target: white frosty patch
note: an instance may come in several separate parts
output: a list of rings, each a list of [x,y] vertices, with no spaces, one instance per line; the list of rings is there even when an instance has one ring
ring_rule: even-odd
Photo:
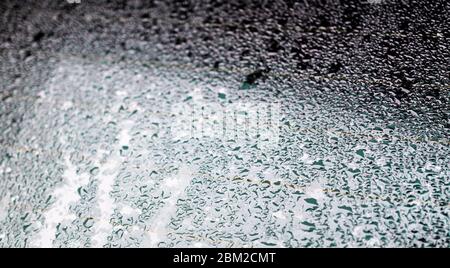
[[[119,135],[119,144],[120,146],[129,145],[131,139],[130,132],[133,122],[131,121],[127,121],[122,124],[122,129]]]
[[[315,199],[320,200],[326,197],[326,196],[323,190],[322,185],[318,182],[313,182],[305,189],[305,193],[307,197],[311,197]]]
[[[73,102],[69,101],[66,101],[62,103],[61,108],[63,110],[67,110],[73,107]]]
[[[305,152],[299,160],[305,163],[306,164],[311,164],[315,161],[306,153]]]
[[[283,212],[284,211],[279,210],[281,211],[278,211],[272,214],[273,216],[280,219],[285,220],[287,219]]]
[[[129,216],[138,216],[141,212],[141,210],[136,208],[133,208],[127,205],[121,205],[120,212],[122,215]]]
[[[357,226],[353,228],[353,233],[352,231],[353,236],[357,237],[358,238],[362,236],[363,235],[364,227],[365,226]]]
[[[115,92],[116,96],[123,97],[123,96],[127,96],[128,94],[126,91],[118,90]]]
[[[115,207],[114,201],[110,194],[113,188],[114,182],[121,164],[122,160],[118,153],[121,146],[128,145],[131,139],[130,132],[133,125],[133,121],[126,121],[121,124],[122,129],[118,137],[119,142],[112,155],[105,164],[101,166],[98,178],[98,188],[97,193],[98,207],[100,211],[98,219],[94,225],[94,234],[92,237],[92,246],[98,248],[103,246],[106,242],[107,237],[113,228],[110,223],[110,219]]]
[[[12,169],[10,167],[6,167],[4,170],[5,175],[6,174],[11,173]]]
[[[439,166],[431,164],[433,163],[427,162],[425,165],[425,170],[430,170],[437,173],[441,171],[443,169]]]
[[[68,156],[66,156],[65,161],[67,168],[63,174],[64,180],[63,184],[55,189],[51,195],[57,200],[50,208],[50,209],[43,214],[45,221],[42,228],[36,236],[31,245],[35,247],[42,247],[47,248],[52,247],[55,237],[57,224],[66,221],[72,221],[76,218],[74,214],[70,212],[70,205],[79,200],[79,196],[77,192],[78,188],[88,183],[89,177],[87,174],[78,175],[76,172],[76,168],[70,161]]]
[[[110,215],[112,214],[114,207],[114,200],[110,196],[116,175],[117,175],[117,170],[121,163],[121,162],[118,156],[112,156],[101,168],[102,171],[99,173],[98,180],[97,198],[98,206],[100,211],[98,219],[94,226],[94,234],[92,238],[92,243],[93,247],[102,247],[106,241],[106,237],[109,232],[111,228],[110,221]]]
[[[0,200],[0,221],[1,221],[5,219],[8,213],[9,204],[10,198],[10,194],[8,193],[1,199]]]
[[[176,176],[166,179],[162,187],[164,191],[170,193],[170,197],[166,201],[165,205],[160,209],[158,214],[154,217],[152,221],[153,223],[148,234],[147,240],[144,246],[151,247],[157,247],[160,242],[164,240],[168,232],[167,227],[170,223],[171,218],[175,215],[176,211],[177,200],[180,199],[191,182],[195,172],[191,167],[185,165],[180,168],[178,173]]]

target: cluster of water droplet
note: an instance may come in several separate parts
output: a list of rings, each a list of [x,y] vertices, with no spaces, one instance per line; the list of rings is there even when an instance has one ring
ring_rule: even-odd
[[[158,246],[162,247],[205,246],[242,247],[281,246],[289,247],[400,246],[449,246],[449,163],[448,116],[449,108],[448,79],[445,75],[448,35],[439,24],[441,13],[432,8],[405,7],[394,4],[362,5],[327,3],[313,7],[268,1],[267,6],[217,3],[215,9],[205,9],[193,4],[160,3],[147,7],[140,0],[121,8],[112,0],[93,9],[86,5],[47,4],[46,9],[36,11],[35,24],[42,26],[41,32],[27,35],[29,29],[19,25],[15,41],[2,34],[1,66],[6,89],[0,92],[0,246],[115,247]],[[259,108],[274,107],[277,115],[272,123],[258,129],[265,135],[247,135],[255,117],[245,117]],[[30,7],[23,7],[15,12],[5,14],[15,25]],[[60,20],[67,28],[51,26]],[[419,20],[435,13],[435,20]],[[219,120],[231,111],[231,120]],[[214,133],[206,131],[204,126],[213,126]]]

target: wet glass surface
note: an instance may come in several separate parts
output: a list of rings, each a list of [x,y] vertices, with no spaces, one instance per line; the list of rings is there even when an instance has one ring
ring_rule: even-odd
[[[377,53],[367,54],[368,44],[374,44],[375,40],[364,41],[364,33],[346,37],[360,44],[354,50],[357,56],[345,55],[343,61],[349,59],[349,69],[334,60],[340,53],[328,49],[327,39],[336,40],[343,34],[331,26],[297,29],[300,37],[311,41],[298,45],[304,55],[294,71],[291,62],[278,59],[288,57],[286,51],[293,41],[268,41],[267,58],[252,65],[257,55],[245,51],[252,34],[244,31],[225,36],[232,28],[189,29],[179,34],[158,32],[158,29],[176,29],[184,13],[178,12],[175,21],[156,16],[157,11],[151,6],[149,17],[138,17],[145,22],[155,15],[163,26],[155,26],[148,40],[131,31],[135,16],[114,13],[114,8],[104,5],[97,16],[87,13],[81,23],[81,14],[89,8],[81,5],[70,11],[40,11],[42,16],[61,14],[72,19],[63,23],[80,33],[80,26],[90,27],[83,36],[92,42],[85,44],[71,35],[64,41],[58,35],[68,31],[55,29],[56,37],[34,36],[46,40],[24,66],[15,66],[22,76],[15,76],[6,52],[15,45],[14,41],[1,54],[9,63],[2,62],[4,90],[0,92],[0,247],[382,247],[426,246],[449,247],[450,156],[448,119],[450,91],[448,91],[448,78],[443,75],[445,63],[437,60],[430,70],[417,67],[384,77],[377,72],[358,72]],[[384,23],[374,19],[364,19],[365,31],[376,35],[378,31],[389,32]],[[238,52],[216,52],[223,57],[209,57],[204,61],[196,58],[228,44]],[[179,55],[189,50],[182,36],[188,33],[194,35],[186,39],[198,42],[199,52],[192,48],[191,59]],[[324,65],[309,58],[322,48],[331,60]],[[119,18],[110,23],[103,38],[97,20],[110,20],[113,13]],[[442,55],[443,35],[435,40],[438,53],[429,55],[432,59]],[[422,41],[417,41],[420,52],[400,52],[404,63],[411,55],[420,55]],[[192,22],[205,14],[195,8],[188,12]],[[221,32],[224,40],[208,47],[207,36],[219,38]],[[295,30],[294,21],[285,25],[282,31]],[[127,40],[113,30],[124,31]],[[277,33],[267,32],[266,37],[276,37]],[[427,72],[436,67],[434,77]],[[124,44],[110,43],[119,38]],[[369,13],[384,7],[371,7]]]

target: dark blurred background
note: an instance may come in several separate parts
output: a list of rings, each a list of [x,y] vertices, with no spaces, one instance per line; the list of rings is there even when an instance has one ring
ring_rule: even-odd
[[[228,1],[145,1],[141,0],[119,1],[98,1],[80,0],[79,4],[64,0],[40,1],[19,1],[3,0],[0,4],[1,19],[0,32],[1,69],[3,81],[2,86],[4,91],[12,79],[25,75],[28,66],[37,60],[47,58],[55,52],[64,51],[81,55],[115,53],[127,57],[139,56],[144,61],[184,64],[205,68],[242,71],[248,69],[261,70],[260,76],[279,75],[280,80],[298,76],[307,79],[338,79],[365,84],[365,90],[386,91],[403,101],[407,101],[416,94],[438,99],[448,92],[449,72],[449,1],[378,0],[344,1]]]

